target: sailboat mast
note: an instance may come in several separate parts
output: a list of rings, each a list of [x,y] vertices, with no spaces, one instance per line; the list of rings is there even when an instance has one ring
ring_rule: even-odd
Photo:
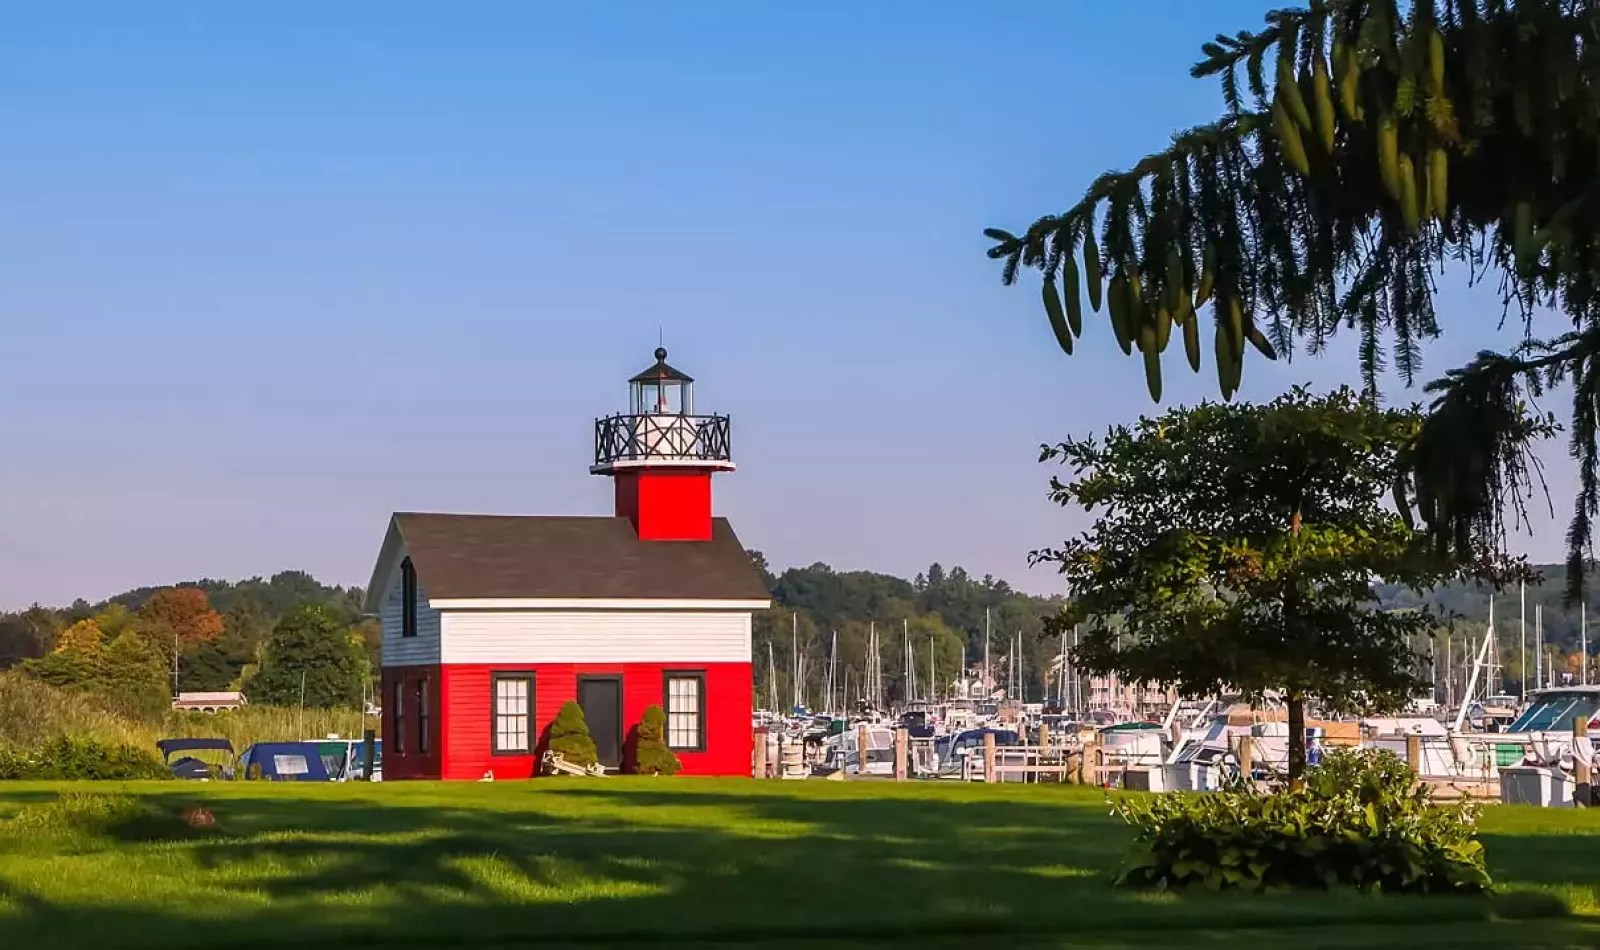
[[[1448,708],[1455,708],[1454,693],[1453,644],[1453,632],[1449,632],[1446,638],[1446,703]]]
[[[1071,683],[1074,699],[1073,711],[1080,716],[1083,712],[1082,683],[1076,671],[1075,660],[1075,651],[1079,644],[1079,628],[1075,623],[1073,633],[1073,653],[1069,655],[1069,663],[1071,667]]]
[[[1436,645],[1430,638],[1430,648],[1429,652],[1430,666],[1430,673],[1431,699],[1437,705],[1439,698],[1439,692],[1438,671],[1436,651]]]
[[[773,713],[777,713],[778,709],[778,688],[776,679],[775,664],[775,659],[772,641],[769,639],[769,690]]]
[[[990,682],[990,631],[991,627],[990,622],[990,610],[986,606],[985,613],[984,667],[983,670],[983,678],[985,685],[985,690],[989,688],[987,684]]]
[[[1060,642],[1058,654],[1058,698],[1063,710],[1070,709],[1066,695],[1067,680],[1066,675],[1066,636],[1064,630],[1060,636]]]
[[[877,707],[878,688],[876,680],[877,668],[877,640],[875,628],[875,621],[869,621],[868,655],[866,659],[866,679],[863,698]]]
[[[1520,607],[1519,611],[1520,623],[1519,678],[1519,687],[1521,703],[1525,705],[1527,696],[1527,635],[1526,612],[1526,593],[1525,582],[1519,582]]]
[[[906,702],[915,701],[915,669],[909,636],[908,619],[903,617],[903,665],[905,669],[906,681]]]
[[[1537,604],[1535,614],[1535,674],[1534,678],[1535,688],[1542,688],[1544,680],[1543,669],[1543,653],[1544,641],[1542,629],[1542,604]]]
[[[1024,679],[1024,673],[1022,649],[1022,638],[1019,630],[1015,639],[1017,659],[1016,661],[1018,696],[1025,704],[1026,700],[1026,687]]]
[[[828,703],[830,713],[836,710],[834,703],[836,698],[835,693],[838,685],[837,680],[837,633],[835,629],[832,633],[832,644],[830,654],[828,678]]]

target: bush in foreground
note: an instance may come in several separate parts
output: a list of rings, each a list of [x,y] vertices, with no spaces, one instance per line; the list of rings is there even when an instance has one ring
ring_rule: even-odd
[[[1121,885],[1162,889],[1200,884],[1212,889],[1323,888],[1352,887],[1370,892],[1479,893],[1491,886],[1480,843],[1475,838],[1476,809],[1471,804],[1437,805],[1406,765],[1390,752],[1335,750],[1307,774],[1304,789],[1260,793],[1241,784],[1209,795],[1172,793],[1123,799],[1114,807],[1135,832],[1139,855],[1117,878]]]
[[[665,742],[666,717],[661,705],[652,705],[646,708],[638,728],[634,770],[637,774],[658,775],[674,775],[681,769],[681,763]]]
[[[138,780],[171,778],[169,771],[153,753],[136,746],[61,735],[29,748],[0,748],[0,780]]]
[[[585,767],[598,763],[598,753],[580,705],[574,701],[567,701],[560,709],[550,729],[549,751],[560,754],[569,763]]]

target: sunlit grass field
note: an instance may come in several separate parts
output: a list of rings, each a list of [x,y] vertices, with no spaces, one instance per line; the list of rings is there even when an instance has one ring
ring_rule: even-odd
[[[776,946],[987,946],[1514,947],[1600,945],[1600,813],[1491,807],[1483,812],[1483,837],[1499,893],[1490,899],[1367,897],[1343,894],[1242,897],[1210,894],[1146,895],[1112,889],[1109,877],[1125,853],[1128,837],[1098,790],[1064,787],[666,779],[611,779],[480,784],[11,784],[0,787],[0,947],[117,948],[388,946],[457,947],[754,942]],[[210,810],[216,827],[196,831],[175,816],[192,803]]]

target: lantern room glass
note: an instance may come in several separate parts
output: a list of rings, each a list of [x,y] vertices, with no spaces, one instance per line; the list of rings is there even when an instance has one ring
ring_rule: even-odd
[[[686,381],[666,379],[652,379],[634,382],[632,386],[632,411],[633,415],[656,414],[693,415],[692,394],[692,383]]]

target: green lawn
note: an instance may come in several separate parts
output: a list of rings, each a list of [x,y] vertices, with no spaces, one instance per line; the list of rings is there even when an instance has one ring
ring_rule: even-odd
[[[0,786],[0,947],[115,948],[382,946],[495,946],[761,940],[776,946],[861,945],[968,947],[1006,935],[1005,946],[1358,946],[1463,947],[1593,946],[1600,943],[1600,813],[1493,807],[1485,811],[1483,837],[1500,893],[1495,899],[1369,898],[1343,894],[1264,897],[1140,895],[1108,886],[1128,839],[1098,791],[1071,788],[921,784],[614,779],[453,785],[106,784]],[[123,793],[161,804],[161,814],[198,801],[213,811],[219,826],[207,835],[166,819],[63,830],[50,805],[63,792]]]

